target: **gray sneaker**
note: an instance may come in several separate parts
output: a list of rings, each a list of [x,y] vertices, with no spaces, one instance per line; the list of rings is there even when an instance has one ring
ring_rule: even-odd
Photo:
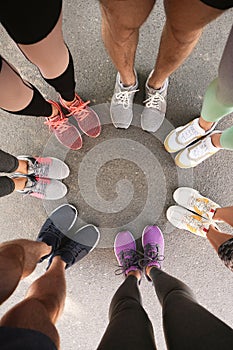
[[[153,72],[152,70],[147,80],[145,85],[146,95],[145,106],[142,113],[141,118],[141,126],[143,130],[150,132],[154,132],[159,129],[162,124],[165,117],[166,109],[166,100],[168,84],[168,80],[167,78],[163,86],[160,90],[156,90],[148,86],[148,82]]]
[[[127,129],[130,125],[132,121],[133,117],[133,102],[134,96],[137,91],[138,83],[136,72],[135,71],[136,79],[136,84],[133,86],[126,87],[121,83],[120,79],[120,75],[121,74],[117,73],[114,93],[112,97],[110,108],[110,112],[111,118],[113,125],[117,128],[122,128]]]

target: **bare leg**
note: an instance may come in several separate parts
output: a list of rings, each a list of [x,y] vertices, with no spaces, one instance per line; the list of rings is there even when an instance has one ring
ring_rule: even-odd
[[[233,236],[229,234],[224,233],[219,231],[213,226],[211,225],[209,229],[207,234],[207,238],[215,250],[218,252],[219,247],[225,242],[232,238],[233,238]]]
[[[213,219],[217,220],[221,220],[227,223],[228,224],[233,227],[233,206],[229,207],[227,207],[219,208],[217,209],[213,218]]]
[[[55,257],[48,271],[31,285],[26,296],[26,298],[10,310],[4,315],[0,323],[0,326],[23,328],[39,331],[49,337],[59,349],[60,344],[59,335],[54,325],[63,310],[66,294],[65,271],[65,264],[59,257]]]
[[[210,22],[215,19],[223,13],[223,11],[208,6],[198,0],[189,1],[187,0],[165,0],[164,3],[166,15],[166,21],[161,38],[159,51],[153,75],[149,81],[150,86],[157,89],[162,86],[168,76],[172,74],[184,61],[189,56],[196,45],[202,33],[203,28]]]
[[[4,302],[13,292],[17,286],[20,280],[32,273],[41,257],[48,254],[51,250],[51,247],[41,242],[36,242],[24,239],[18,239],[0,244],[0,304]]]
[[[106,48],[114,64],[120,75],[122,83],[126,85],[135,85],[136,79],[135,80],[134,67],[135,55],[138,42],[139,33],[139,29],[150,13],[156,0],[127,0],[123,1],[115,0],[101,0],[102,22],[102,37]]]

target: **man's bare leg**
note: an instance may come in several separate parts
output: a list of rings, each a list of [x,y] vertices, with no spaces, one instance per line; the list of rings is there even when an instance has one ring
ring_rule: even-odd
[[[50,253],[52,248],[42,242],[37,242],[29,240],[23,239],[11,240],[13,241],[5,242],[0,244],[0,304],[2,304],[13,292],[17,286],[20,280],[29,275],[33,272],[40,258]]]
[[[102,37],[106,48],[116,68],[120,74],[121,81],[125,86],[135,85],[136,79],[134,71],[134,66],[135,56],[139,35],[139,29],[149,15],[154,5],[155,0],[127,0],[123,1],[115,0],[101,0],[102,24]]]
[[[164,0],[164,4],[166,16],[166,22],[164,26],[161,38],[159,50],[154,71],[149,81],[149,85],[155,89],[159,89],[163,85],[165,81],[184,61],[191,53],[196,45],[202,33],[204,27],[209,23],[221,15],[224,11],[216,9],[206,5],[199,0],[187,1],[189,0]]]
[[[59,349],[59,335],[54,325],[63,309],[66,295],[65,270],[66,263],[58,256],[53,259],[48,271],[31,285],[25,299],[16,305],[3,316],[0,322],[0,326],[22,328],[24,328],[38,331],[48,336]],[[33,242],[26,240],[18,240],[18,244],[5,243],[1,246],[0,255],[1,276],[6,276],[3,284],[5,292],[4,300],[11,294],[18,284],[19,280],[31,273],[34,269],[39,259],[50,252],[51,248],[44,243],[40,242]],[[16,258],[11,255],[14,251]],[[4,267],[4,260],[5,262],[5,270]],[[3,269],[5,273],[3,274]],[[10,277],[8,275],[9,271]]]

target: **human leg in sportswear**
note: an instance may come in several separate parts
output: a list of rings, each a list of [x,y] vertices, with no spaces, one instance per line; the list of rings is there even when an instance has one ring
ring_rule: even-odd
[[[233,112],[233,78],[232,80],[233,72],[233,27],[232,27],[225,47],[223,53],[219,66],[218,73],[218,78],[211,82],[206,91],[204,98],[201,112],[201,116],[205,121],[210,122],[214,122],[218,121],[226,115]]]
[[[98,350],[120,350],[118,349],[127,350],[131,349],[138,350],[156,350],[152,325],[145,311],[142,306],[140,293],[138,287],[138,281],[136,277],[129,275],[118,289],[113,298],[110,306],[109,315],[109,324],[101,341],[98,347]]]
[[[153,282],[155,290],[162,307],[164,332],[168,349],[173,350],[177,349],[182,350],[204,350],[208,349],[215,350],[222,349],[226,350],[230,348],[233,341],[233,330],[227,325],[208,311],[203,307],[197,303],[189,287],[179,280],[169,275],[156,267],[152,267],[149,274]]]

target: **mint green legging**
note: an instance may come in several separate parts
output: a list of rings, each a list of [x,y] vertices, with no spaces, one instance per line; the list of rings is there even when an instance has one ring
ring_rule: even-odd
[[[205,93],[201,113],[202,118],[208,122],[217,122],[225,116],[233,112],[233,25],[232,27],[219,65],[218,74],[218,78],[212,81],[208,87]],[[228,149],[233,150],[233,126],[223,131],[220,140],[221,145],[224,149]]]

